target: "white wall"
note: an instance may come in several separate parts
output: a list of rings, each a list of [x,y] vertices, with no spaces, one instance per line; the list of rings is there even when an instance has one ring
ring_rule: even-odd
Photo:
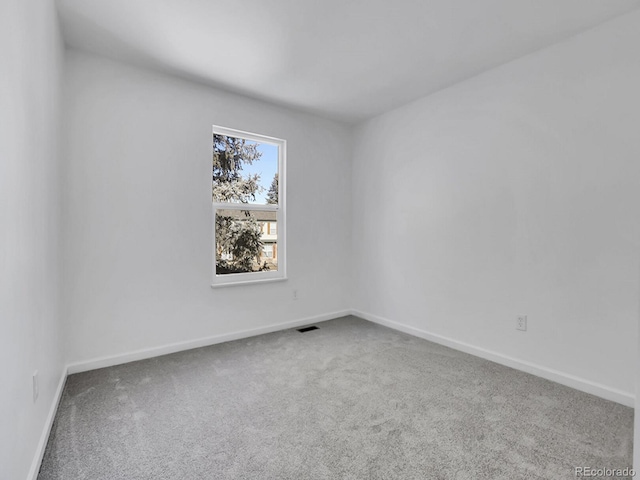
[[[263,327],[349,308],[349,268],[351,209],[350,130],[343,125],[138,68],[70,50],[66,55],[64,216],[65,304],[68,360],[72,363],[221,334]],[[288,282],[211,289],[211,220],[210,183],[212,123],[288,140],[287,239]],[[292,289],[298,289],[299,300],[293,301]]]
[[[357,310],[583,379],[620,391],[632,402],[637,355],[640,206],[640,111],[638,46],[640,42],[640,13],[634,13],[366,122],[357,129],[353,168],[354,306]],[[529,316],[529,332],[515,331],[515,318],[521,313]]]
[[[59,306],[59,229],[60,211],[57,143],[58,109],[63,52],[53,2],[11,0],[0,2],[0,366],[0,479],[25,479],[37,451],[63,370],[60,335]],[[36,368],[39,372],[40,393],[37,402],[33,402],[31,377]]]
[[[636,377],[636,387],[635,391],[636,395],[635,401],[634,420],[634,439],[633,462],[633,466],[636,472],[640,472],[640,335],[638,335],[637,351],[635,367]],[[639,303],[638,322],[640,328],[640,301]],[[640,288],[639,286],[638,297],[640,300]],[[640,268],[639,270],[639,276],[640,274]]]

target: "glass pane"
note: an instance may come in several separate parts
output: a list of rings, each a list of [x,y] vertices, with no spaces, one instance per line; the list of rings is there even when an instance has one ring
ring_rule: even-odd
[[[278,146],[267,143],[261,143],[231,136],[213,133],[212,192],[212,202],[246,203],[251,204],[278,204]]]
[[[236,210],[217,209],[215,217],[216,264],[216,275],[220,275],[236,273],[248,273],[262,271],[273,271],[278,269],[277,228],[277,216],[276,211]]]

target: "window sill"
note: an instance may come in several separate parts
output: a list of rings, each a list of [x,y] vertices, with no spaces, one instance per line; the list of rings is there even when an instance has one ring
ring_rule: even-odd
[[[280,277],[276,278],[260,279],[251,280],[230,282],[220,283],[212,283],[210,287],[216,289],[221,288],[246,285],[260,284],[265,283],[282,282],[287,280],[287,277]]]

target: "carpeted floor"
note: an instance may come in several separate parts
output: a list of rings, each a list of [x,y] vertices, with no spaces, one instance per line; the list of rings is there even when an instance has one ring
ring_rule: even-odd
[[[633,409],[352,317],[316,324],[321,328],[305,333],[289,330],[70,376],[66,385],[39,475],[39,480],[171,480],[228,479],[256,480],[373,479],[510,479],[575,479],[574,466],[623,468],[631,465]]]

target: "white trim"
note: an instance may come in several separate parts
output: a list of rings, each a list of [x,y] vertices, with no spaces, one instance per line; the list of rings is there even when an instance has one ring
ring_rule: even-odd
[[[27,480],[37,480],[37,479],[48,441],[55,417],[62,395],[68,372],[68,368],[64,366],[61,376],[54,398],[47,417],[45,423],[27,478]]]
[[[225,210],[232,210],[247,211],[251,210],[262,211],[270,211],[277,212],[279,208],[277,205],[270,204],[238,203],[212,202],[213,205],[215,205],[216,209]]]
[[[212,125],[213,133],[227,136],[244,138],[244,139],[261,143],[267,143],[278,146],[285,140],[280,139],[280,138],[268,136],[231,128],[217,125]]]
[[[211,285],[213,287],[223,287],[237,285],[243,285],[286,280],[287,278],[284,272],[280,271],[280,265],[278,262],[278,270],[258,272],[235,273],[220,275],[214,275]]]
[[[187,350],[245,338],[288,329],[309,324],[338,318],[349,315],[351,311],[343,310],[276,324],[207,337],[164,345],[111,356],[101,357],[67,365],[68,375],[122,364],[134,361],[146,359]]]
[[[546,367],[505,355],[440,335],[432,333],[375,315],[357,310],[352,310],[351,314],[369,321],[424,339],[507,366],[593,395],[622,404],[629,407],[634,407],[635,395],[631,393],[620,390],[579,377]]]
[[[215,289],[219,288],[223,288],[240,285],[248,285],[265,283],[269,283],[286,281],[288,277],[279,277],[277,278],[263,278],[259,279],[225,283],[211,284],[211,287]],[[248,273],[244,275],[249,275]]]

